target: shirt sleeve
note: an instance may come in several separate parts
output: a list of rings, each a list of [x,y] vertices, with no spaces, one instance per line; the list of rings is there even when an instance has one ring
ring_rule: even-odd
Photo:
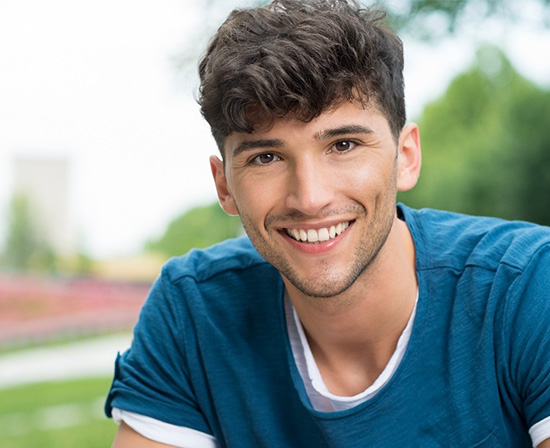
[[[123,421],[134,430],[146,438],[162,443],[176,447],[183,448],[220,448],[213,436],[188,428],[176,426],[134,413],[121,410],[113,407],[112,412],[113,420],[118,424]]]
[[[507,334],[507,339],[509,358],[508,372],[513,384],[528,427],[535,432],[540,442],[550,437],[550,426],[541,422],[547,422],[550,415],[550,248],[548,244],[540,248],[532,257],[530,262],[522,273],[511,286],[505,314],[506,318],[504,330]]]
[[[206,434],[213,434],[197,403],[192,384],[187,357],[184,328],[186,324],[183,302],[185,298],[175,292],[165,268],[160,278],[156,281],[142,310],[137,324],[134,330],[134,336],[130,349],[117,357],[113,382],[106,401],[105,412],[110,418],[113,407],[144,416],[176,426],[190,428]]]
[[[534,425],[529,429],[529,433],[532,439],[533,447],[537,447],[541,443],[547,439],[550,439],[550,417],[547,418],[539,422]]]

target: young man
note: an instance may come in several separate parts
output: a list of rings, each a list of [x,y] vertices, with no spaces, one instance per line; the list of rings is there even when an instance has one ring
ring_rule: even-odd
[[[405,125],[402,42],[380,22],[380,15],[343,0],[280,0],[263,7],[233,12],[211,42],[200,66],[202,111],[211,128],[224,160],[210,159],[220,203],[227,213],[239,215],[248,236],[170,261],[153,288],[136,327],[132,348],[119,358],[106,409],[121,425],[113,446],[119,447],[442,447],[550,447],[550,230],[539,226],[428,210],[416,211],[396,203],[396,192],[414,187],[420,170],[420,140],[416,125]]]

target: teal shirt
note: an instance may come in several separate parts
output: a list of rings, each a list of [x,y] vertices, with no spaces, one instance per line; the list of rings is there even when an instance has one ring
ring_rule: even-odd
[[[229,241],[170,261],[155,284],[138,320],[131,348],[117,359],[113,383],[106,404],[107,415],[115,407],[214,435],[221,447],[343,447],[391,448],[396,447],[531,447],[528,428],[550,415],[550,229],[526,223],[474,217],[425,209],[416,211],[399,204],[397,213],[408,223],[416,248],[419,299],[411,337],[403,359],[391,379],[374,397],[350,410],[326,413],[313,410],[291,353],[284,312],[282,279],[276,270],[259,256],[246,237]]]

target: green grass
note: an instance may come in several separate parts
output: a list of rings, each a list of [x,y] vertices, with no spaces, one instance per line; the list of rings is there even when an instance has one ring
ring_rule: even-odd
[[[103,415],[103,403],[110,385],[111,378],[102,378],[50,383],[42,383],[0,390],[0,447],[5,448],[93,448],[110,447],[118,426]]]

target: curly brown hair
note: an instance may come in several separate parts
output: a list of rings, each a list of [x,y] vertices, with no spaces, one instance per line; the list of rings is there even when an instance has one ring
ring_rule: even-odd
[[[362,105],[373,104],[387,117],[393,136],[397,139],[406,119],[404,94],[402,41],[382,22],[385,16],[382,10],[363,8],[353,0],[276,0],[265,6],[247,9],[237,9],[232,12],[209,43],[206,53],[199,63],[200,86],[198,99],[202,114],[209,124],[222,156],[225,138],[234,132],[252,132],[256,126],[271,125],[274,119],[291,114],[302,121],[310,121],[329,108],[346,101],[359,101]]]

